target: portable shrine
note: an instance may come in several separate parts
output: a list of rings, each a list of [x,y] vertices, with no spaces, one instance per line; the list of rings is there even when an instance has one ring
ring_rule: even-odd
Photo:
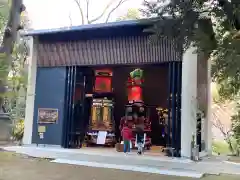
[[[89,130],[88,134],[89,138],[88,143],[91,144],[98,144],[97,141],[98,135],[100,131],[102,132],[106,132],[105,146],[106,145],[114,145],[115,143],[115,125],[113,113],[114,105],[114,103],[112,91],[112,76],[113,74],[111,70],[96,70],[95,73],[95,78],[93,92],[93,98],[91,108],[91,114],[89,126]]]
[[[143,101],[142,93],[143,81],[144,83],[143,76],[143,71],[140,69],[135,69],[135,70],[131,72],[129,78],[128,77],[127,88],[128,92],[127,97],[128,95],[128,102],[125,107],[125,115],[121,120],[121,128],[126,125],[132,127],[133,136],[132,140],[132,144],[135,144],[136,138],[136,133],[135,129],[137,124],[142,123],[144,124],[145,142],[145,147],[146,149],[150,149],[151,145],[151,140],[150,136],[151,130],[151,122],[149,118],[148,113],[147,107]]]

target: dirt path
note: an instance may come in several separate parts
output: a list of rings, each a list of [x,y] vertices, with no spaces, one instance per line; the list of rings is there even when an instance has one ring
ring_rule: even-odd
[[[228,161],[236,163],[239,163],[240,166],[240,157],[230,157]]]
[[[47,160],[29,158],[7,152],[0,152],[0,180],[45,180],[43,179],[52,180],[80,180],[78,179],[85,180],[145,180],[162,180],[160,179],[169,180],[176,180],[176,177],[170,176],[166,176],[153,174],[141,173],[126,171],[115,170],[109,169],[97,168],[78,166],[67,165],[51,163]],[[211,177],[209,176],[203,179],[206,180],[226,180],[224,179],[233,180],[239,180],[240,177],[232,176],[217,176]],[[191,178],[187,178],[177,177],[178,180],[192,180]]]

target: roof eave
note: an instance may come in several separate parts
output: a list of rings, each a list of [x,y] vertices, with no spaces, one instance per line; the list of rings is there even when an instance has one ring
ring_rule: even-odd
[[[114,28],[126,26],[132,26],[143,25],[147,25],[153,23],[153,20],[151,19],[141,19],[137,20],[132,20],[115,22],[96,24],[92,24],[77,26],[66,27],[50,29],[36,30],[32,30],[25,32],[21,33],[21,36],[35,36],[47,34],[51,34],[68,32],[81,31],[88,30],[105,29],[110,28]]]

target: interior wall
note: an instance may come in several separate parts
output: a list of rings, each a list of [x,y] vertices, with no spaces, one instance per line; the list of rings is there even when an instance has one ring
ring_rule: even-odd
[[[161,132],[157,129],[153,128],[157,127],[158,119],[156,111],[156,106],[160,106],[163,108],[167,108],[168,86],[168,66],[164,64],[161,65],[155,65],[140,67],[144,72],[144,80],[143,95],[143,99],[146,105],[150,106],[150,118],[152,121],[152,133],[155,133],[155,136],[161,137]],[[126,85],[127,79],[131,71],[139,67],[134,67],[117,67],[113,68],[113,86],[115,98],[115,105],[114,114],[116,126],[116,134],[118,138],[120,134],[118,127],[121,118],[125,113],[125,105],[127,102],[127,90]],[[156,136],[156,133],[159,133],[159,135]]]

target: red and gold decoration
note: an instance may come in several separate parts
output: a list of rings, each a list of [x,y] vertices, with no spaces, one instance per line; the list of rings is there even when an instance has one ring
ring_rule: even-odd
[[[158,116],[159,120],[159,124],[162,125],[163,125],[164,128],[162,128],[162,132],[160,133],[162,133],[162,137],[164,137],[166,135],[167,125],[166,121],[168,118],[168,109],[160,108],[162,107],[157,107],[156,109]]]
[[[112,123],[113,115],[112,108],[113,110],[113,101],[106,98],[102,99],[98,98],[100,99],[93,99],[92,108],[91,128],[91,130],[100,131],[112,131],[114,130],[113,121]]]
[[[150,136],[151,130],[151,122],[148,116],[147,110],[147,106],[144,104],[142,94],[142,86],[144,82],[143,77],[143,70],[139,69],[135,69],[135,70],[131,72],[127,82],[128,98],[128,103],[125,107],[125,116],[121,118],[120,126],[120,130],[126,125],[133,128],[132,129],[133,133],[132,144],[135,144],[136,136],[135,131],[136,133],[136,126],[140,124],[144,126],[144,133],[146,134],[145,143],[145,147],[150,150],[151,144],[151,140]]]
[[[94,92],[100,92],[98,93],[105,92],[103,93],[112,92],[112,76],[113,74],[111,70],[103,69],[105,70],[96,70],[95,73],[95,81]]]
[[[142,101],[142,88],[138,86],[128,86],[128,101]]]
[[[128,101],[142,101],[142,92],[143,76],[143,71],[140,69],[136,69],[130,73],[130,76],[127,83],[128,93]]]
[[[113,114],[114,103],[113,99],[111,95],[112,91],[112,78],[113,74],[111,70],[107,69],[102,69],[100,70],[96,70],[95,73],[95,82],[93,92],[94,90],[93,95],[91,111],[91,115],[88,134],[89,138],[88,143],[91,144],[97,144],[98,132],[101,131],[107,132],[106,138],[105,141],[105,145],[114,145],[115,143],[115,134],[114,123],[115,125]]]

